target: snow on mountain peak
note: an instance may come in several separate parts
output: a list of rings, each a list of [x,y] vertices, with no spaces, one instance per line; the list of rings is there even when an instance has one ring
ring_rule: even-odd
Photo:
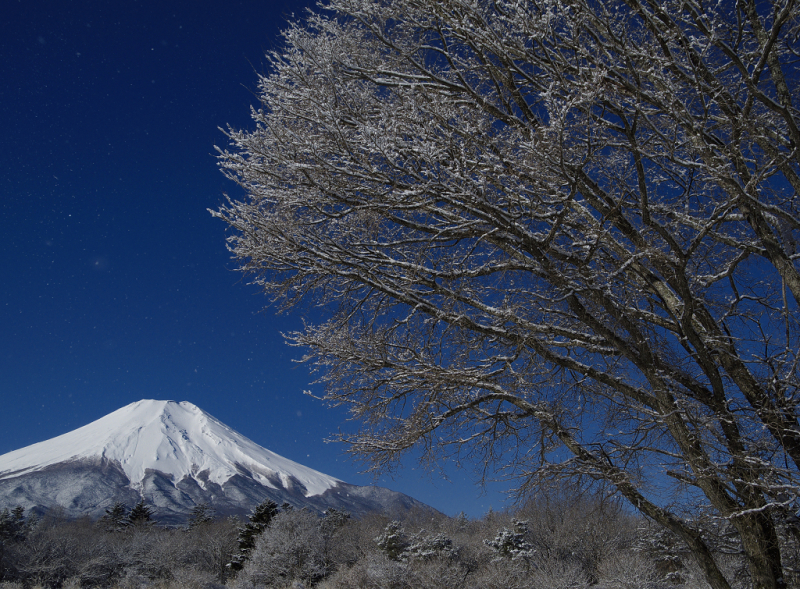
[[[0,479],[19,476],[51,465],[75,460],[103,458],[119,463],[134,488],[140,486],[149,469],[171,475],[173,482],[207,471],[209,481],[220,485],[239,472],[239,466],[246,468],[262,484],[273,487],[272,480],[277,478],[285,486],[293,477],[304,486],[306,496],[318,495],[335,486],[341,481],[282,457],[258,445],[189,402],[142,400],[121,408],[87,425],[57,437],[0,456]]]

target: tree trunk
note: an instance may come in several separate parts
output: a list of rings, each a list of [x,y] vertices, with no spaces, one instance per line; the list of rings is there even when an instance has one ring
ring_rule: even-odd
[[[760,512],[735,519],[733,523],[739,532],[746,557],[754,589],[783,589],[787,586],[782,573],[780,545],[774,524],[768,514]]]

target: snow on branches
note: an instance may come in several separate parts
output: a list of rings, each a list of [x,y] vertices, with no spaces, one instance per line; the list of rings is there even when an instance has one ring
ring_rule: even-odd
[[[361,430],[341,438],[375,469],[389,469],[413,446],[427,462],[452,455],[469,457],[489,473],[499,467],[518,479],[521,494],[559,476],[607,482],[640,511],[675,533],[692,551],[712,588],[729,587],[693,519],[682,515],[684,507],[707,509],[731,522],[741,539],[755,587],[779,587],[783,584],[777,523],[798,509],[800,440],[798,373],[800,277],[798,189],[800,185],[798,2],[719,2],[622,0],[530,3],[511,1],[331,0],[325,12],[285,31],[285,49],[270,54],[271,72],[260,78],[261,108],[253,112],[254,130],[228,130],[229,147],[220,150],[220,166],[247,194],[211,212],[231,227],[229,246],[244,273],[287,310],[305,302],[326,308],[328,319],[289,335],[326,386],[325,400],[349,407]]]

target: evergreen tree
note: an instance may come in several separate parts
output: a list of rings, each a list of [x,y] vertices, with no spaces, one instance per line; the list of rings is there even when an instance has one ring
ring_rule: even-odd
[[[152,510],[145,502],[142,498],[131,510],[127,517],[127,520],[130,525],[146,525],[152,523]]]
[[[30,523],[26,521],[23,507],[19,506],[10,511],[5,507],[0,513],[0,541],[12,540],[13,541],[19,541],[24,540],[30,527]]]
[[[212,522],[214,514],[214,509],[206,502],[198,504],[191,511],[189,522],[189,528],[192,529],[198,526]]]
[[[438,558],[455,559],[458,555],[457,549],[453,547],[452,540],[442,533],[432,534],[425,534],[423,530],[411,538],[408,546],[401,556],[401,560],[407,560],[413,558],[426,559]]]
[[[105,526],[106,530],[113,532],[121,531],[130,524],[127,514],[128,508],[123,502],[117,502],[113,505],[105,510],[105,515],[100,518],[101,525]]]
[[[498,559],[504,559],[506,558],[514,560],[522,559],[526,560],[532,557],[535,551],[533,547],[525,538],[528,533],[528,522],[515,519],[512,518],[513,530],[503,528],[496,536],[493,540],[484,540],[484,544],[491,548],[496,552]]]
[[[399,521],[393,521],[386,525],[384,530],[375,540],[379,548],[386,554],[389,559],[396,561],[402,560],[404,552],[409,545],[405,532]]]
[[[342,527],[351,519],[351,515],[346,511],[341,511],[334,508],[329,508],[324,512],[324,516],[320,523],[320,528],[325,538],[331,538],[335,532]]]
[[[8,509],[4,508],[0,513],[0,540],[6,539],[8,535],[11,528],[11,516]]]
[[[250,553],[254,547],[257,539],[270,524],[275,515],[280,511],[277,504],[270,499],[266,499],[256,507],[248,518],[250,520],[239,530],[238,545],[238,551],[227,566],[231,571],[238,571],[242,569],[244,563],[249,557]]]

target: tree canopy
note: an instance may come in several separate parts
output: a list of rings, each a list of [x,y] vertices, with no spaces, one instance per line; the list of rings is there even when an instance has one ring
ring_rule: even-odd
[[[604,0],[596,1],[441,0],[333,0],[285,32],[285,48],[269,55],[271,70],[259,79],[260,102],[253,130],[228,129],[229,147],[219,151],[222,170],[246,191],[212,213],[230,225],[229,247],[245,272],[286,310],[305,303],[324,306],[329,318],[288,336],[318,372],[328,402],[349,407],[361,430],[342,439],[375,469],[390,469],[408,449],[421,449],[423,462],[455,454],[518,479],[520,493],[532,492],[540,482],[561,478],[606,482],[642,512],[676,533],[693,552],[713,588],[728,587],[697,521],[687,514],[705,510],[732,523],[739,535],[754,587],[785,587],[781,556],[784,523],[798,507],[800,444],[798,372],[800,277],[798,62],[800,14],[797,1]]]

